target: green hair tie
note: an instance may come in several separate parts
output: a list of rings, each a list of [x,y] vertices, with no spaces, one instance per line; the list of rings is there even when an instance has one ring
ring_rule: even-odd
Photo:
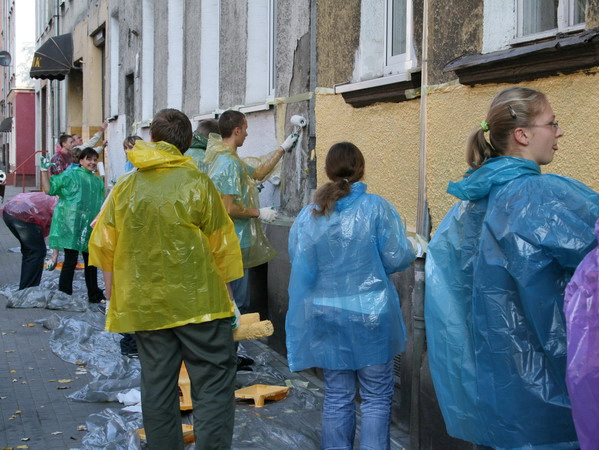
[[[487,132],[489,131],[489,127],[487,122],[485,121],[481,121],[480,123],[481,129],[482,127],[483,132]]]

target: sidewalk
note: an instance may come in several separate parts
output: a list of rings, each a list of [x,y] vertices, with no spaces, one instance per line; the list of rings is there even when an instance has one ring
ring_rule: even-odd
[[[110,407],[119,412],[123,405],[116,403],[88,403],[71,400],[66,396],[87,385],[93,379],[90,374],[76,375],[77,366],[63,361],[51,351],[49,343],[50,332],[34,322],[54,314],[77,317],[83,313],[53,311],[33,308],[21,309],[6,309],[6,297],[0,294],[0,448],[59,449],[84,448],[81,441],[87,430],[79,430],[90,414],[97,414]],[[245,402],[238,402],[236,408],[236,421],[233,448],[272,449],[288,448],[319,449],[320,410],[323,392],[321,380],[307,372],[290,373],[286,359],[259,341],[244,341],[242,345],[246,353],[256,360],[256,372],[238,372],[236,384],[240,387],[258,383],[270,378],[276,381],[268,384],[280,384],[285,380],[304,383],[307,389],[294,388],[288,399],[257,409]],[[0,286],[18,281],[20,270],[21,254],[7,251],[20,245],[8,230],[3,220],[0,220]],[[407,448],[409,437],[392,427],[392,449]],[[22,190],[7,185],[5,202]],[[183,421],[189,423],[190,417],[185,415]],[[290,444],[281,447],[281,442]]]
[[[66,398],[68,394],[81,388],[91,381],[91,375],[75,375],[77,366],[65,362],[53,354],[49,346],[49,332],[40,325],[27,326],[37,320],[45,318],[54,312],[43,309],[6,309],[6,297],[0,296],[0,447],[15,447],[27,445],[29,449],[57,449],[78,448],[85,431],[78,431],[78,426],[84,425],[88,415],[118,404],[75,402]],[[19,246],[19,242],[8,230],[3,220],[0,220],[0,285],[18,282],[20,271],[21,253],[9,253],[8,250]],[[19,187],[6,186],[5,202],[22,191]],[[73,380],[68,383],[59,383],[51,380]],[[74,313],[57,312],[60,316]]]

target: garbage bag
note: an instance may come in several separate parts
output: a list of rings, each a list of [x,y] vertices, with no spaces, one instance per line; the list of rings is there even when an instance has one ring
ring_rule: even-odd
[[[236,152],[224,143],[219,135],[211,133],[209,137],[208,145],[204,162],[209,166],[208,173],[221,195],[230,195],[234,197],[234,202],[241,207],[259,209],[259,193],[253,176],[254,168],[242,161]],[[274,258],[277,254],[264,233],[261,221],[257,218],[241,219],[233,218],[237,235],[241,246],[243,261],[243,267],[247,269],[263,264]]]
[[[564,302],[564,309],[567,325],[568,347],[567,352],[568,356],[566,381],[572,404],[573,417],[582,450],[596,449],[599,444],[599,248],[595,247],[581,262],[567,287]],[[599,241],[599,219],[595,226],[595,232]]]
[[[329,216],[313,216],[314,205],[309,205],[301,211],[291,229],[288,248],[292,267],[289,285],[289,308],[286,319],[286,330],[289,367],[293,371],[314,367],[355,370],[370,365],[386,363],[405,348],[406,332],[401,312],[399,295],[388,275],[407,269],[416,257],[406,236],[403,223],[394,207],[382,197],[366,193],[366,184],[358,182],[352,184],[351,193],[336,202],[334,212]]]
[[[28,223],[33,223],[39,225],[42,229],[44,236],[47,236],[50,230],[50,226],[52,219],[53,212],[58,201],[58,197],[54,196],[50,196],[42,192],[31,192],[18,194],[6,203],[0,211],[4,211],[19,220]]]
[[[88,242],[92,229],[89,225],[99,212],[104,199],[104,185],[101,178],[81,167],[74,167],[50,178],[50,194],[60,197],[55,209],[50,231],[49,240],[50,247],[56,249],[69,249],[86,252],[88,251]]]
[[[176,147],[165,142],[152,143],[138,141],[127,156],[139,170],[127,174],[119,179],[100,215],[90,240],[90,264],[113,273],[111,303],[107,318],[107,329],[113,332],[128,333],[140,330],[157,330],[233,316],[233,305],[229,298],[225,283],[243,276],[239,244],[231,221],[225,210],[220,196],[207,176],[199,172],[190,158],[182,155]]]
[[[491,159],[457,183],[450,183],[448,192],[463,200],[452,208],[439,226],[429,245],[426,266],[425,322],[432,379],[449,435],[495,448],[510,448],[547,445],[554,449],[560,444],[576,448],[577,443],[565,381],[566,359],[565,319],[562,311],[564,290],[576,266],[594,245],[593,225],[599,214],[599,195],[581,183],[565,177],[549,174],[541,175],[539,166],[526,159],[505,156]]]

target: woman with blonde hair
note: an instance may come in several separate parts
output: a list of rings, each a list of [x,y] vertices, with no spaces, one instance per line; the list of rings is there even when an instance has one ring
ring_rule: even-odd
[[[325,393],[321,440],[323,449],[349,449],[353,447],[356,423],[354,400],[359,384],[361,401],[361,448],[389,449],[392,398],[394,387],[393,358],[405,348],[406,333],[397,291],[389,277],[393,273],[407,269],[416,257],[406,237],[403,223],[394,207],[384,198],[366,192],[366,185],[362,182],[365,166],[363,155],[353,143],[343,142],[331,146],[324,164],[329,181],[316,192],[314,202],[301,211],[291,229],[288,248],[292,267],[289,288],[290,301],[286,321],[288,360],[292,372],[314,367],[324,368]]]
[[[561,176],[541,173],[541,166],[549,164],[558,150],[558,140],[564,134],[544,93],[524,87],[511,87],[496,94],[486,117],[467,140],[467,161],[470,167],[463,180],[449,184],[448,192],[460,200],[441,223],[429,245],[426,266],[425,318],[431,374],[449,435],[494,448],[578,448],[565,381],[566,359],[566,331],[563,311],[564,289],[577,265],[594,245],[593,225],[599,214],[599,195],[580,182]]]

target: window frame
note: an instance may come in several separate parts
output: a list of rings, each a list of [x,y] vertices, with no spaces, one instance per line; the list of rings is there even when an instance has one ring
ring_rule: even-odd
[[[576,0],[559,0],[557,11],[557,27],[547,30],[541,32],[523,35],[524,23],[524,3],[528,0],[515,0],[514,11],[515,18],[514,31],[514,36],[510,41],[511,45],[553,37],[558,33],[569,33],[584,30],[586,25],[586,21],[578,24],[572,24],[574,11],[573,4]]]
[[[405,52],[397,55],[392,55],[393,25],[393,4],[394,0],[386,0],[385,11],[385,26],[384,49],[384,72],[383,77],[406,73],[414,67],[414,61],[413,40],[414,36],[413,17],[413,0],[406,0],[406,21]]]

